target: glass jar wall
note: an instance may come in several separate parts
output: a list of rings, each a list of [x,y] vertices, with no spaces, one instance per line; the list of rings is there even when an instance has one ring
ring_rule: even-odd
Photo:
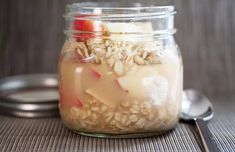
[[[136,137],[153,135],[161,133],[171,129],[177,124],[181,107],[182,91],[182,62],[179,50],[173,36],[175,32],[173,21],[175,12],[173,6],[131,7],[116,7],[116,3],[105,4],[99,3],[80,3],[66,6],[66,23],[66,40],[62,49],[59,64],[60,102],[60,112],[63,123],[71,129],[81,134],[103,137]]]

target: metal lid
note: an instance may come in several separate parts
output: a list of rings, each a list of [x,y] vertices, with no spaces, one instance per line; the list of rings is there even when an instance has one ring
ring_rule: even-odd
[[[57,116],[59,115],[58,108],[58,98],[59,100],[58,91],[58,83],[57,76],[53,74],[35,74],[31,75],[26,75],[16,76],[5,78],[0,80],[0,113],[5,114],[22,117],[40,117]]]

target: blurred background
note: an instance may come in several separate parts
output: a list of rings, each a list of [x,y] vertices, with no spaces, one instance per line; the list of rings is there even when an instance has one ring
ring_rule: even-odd
[[[235,4],[235,0],[175,0],[169,2],[174,4],[179,13],[176,16],[175,25],[178,30],[176,37],[177,42],[182,52],[184,64],[184,87],[198,89],[210,97],[217,97],[221,96],[229,98],[234,96],[235,92]],[[66,4],[74,2],[74,0],[0,0],[0,78],[14,75],[34,73],[57,73],[57,66],[60,50],[63,44],[64,38],[63,32],[64,24],[64,18],[62,17],[64,10]],[[163,2],[169,3],[168,0]]]

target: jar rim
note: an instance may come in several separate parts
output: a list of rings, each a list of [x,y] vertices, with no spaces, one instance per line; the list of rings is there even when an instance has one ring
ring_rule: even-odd
[[[75,3],[69,4],[66,7],[65,15],[64,16],[65,18],[69,18],[84,19],[84,16],[80,16],[83,15],[87,15],[85,20],[103,20],[101,21],[108,20],[142,20],[154,18],[161,18],[173,15],[176,13],[175,8],[173,5],[164,5],[160,6],[152,5],[148,5],[141,3],[133,3],[130,5],[126,4],[126,5],[116,2],[83,2],[79,3]]]

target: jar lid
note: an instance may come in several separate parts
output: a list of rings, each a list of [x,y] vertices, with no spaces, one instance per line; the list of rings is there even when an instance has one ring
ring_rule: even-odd
[[[5,114],[22,117],[42,117],[57,116],[59,115],[58,104],[58,98],[59,100],[58,91],[58,82],[56,74],[33,74],[31,75],[26,75],[16,76],[5,78],[0,80],[0,113]]]

